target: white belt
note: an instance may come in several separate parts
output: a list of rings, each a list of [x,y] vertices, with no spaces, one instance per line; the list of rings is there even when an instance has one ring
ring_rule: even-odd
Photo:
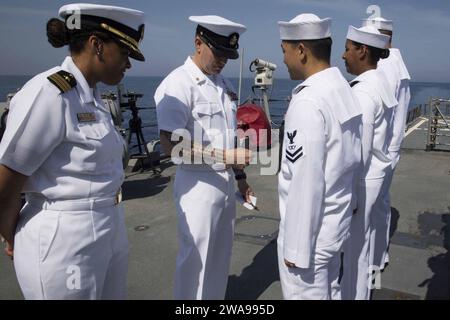
[[[46,210],[67,211],[80,211],[93,210],[98,208],[109,207],[114,206],[118,204],[122,201],[122,194],[120,189],[114,197],[104,197],[88,199],[74,200],[51,200],[44,197],[31,194],[26,194],[26,201],[31,205],[35,207],[39,207]]]

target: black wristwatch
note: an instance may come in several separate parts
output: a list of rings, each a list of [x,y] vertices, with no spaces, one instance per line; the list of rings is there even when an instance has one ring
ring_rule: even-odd
[[[246,173],[244,171],[240,171],[236,174],[235,175],[235,180],[245,180],[247,177]]]

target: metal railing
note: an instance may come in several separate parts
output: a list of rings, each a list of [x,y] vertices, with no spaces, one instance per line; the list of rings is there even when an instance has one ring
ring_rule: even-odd
[[[420,104],[414,108],[409,110],[407,116],[406,123],[406,127],[409,128],[417,119],[421,117],[424,112],[424,107],[425,105]]]
[[[450,115],[449,111],[450,105],[450,100],[444,99],[434,98],[430,98],[429,106],[428,111],[428,125],[427,140],[426,151],[430,151],[434,150],[438,146],[450,146],[450,143],[446,143],[446,138],[450,138]]]

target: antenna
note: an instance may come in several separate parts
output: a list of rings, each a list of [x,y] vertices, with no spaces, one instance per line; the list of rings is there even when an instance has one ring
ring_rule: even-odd
[[[244,50],[243,47],[242,49],[241,47],[241,51],[240,58],[241,56],[240,67],[239,80],[238,97],[238,102],[237,106],[239,106],[240,105],[241,97],[242,78],[243,68]]]

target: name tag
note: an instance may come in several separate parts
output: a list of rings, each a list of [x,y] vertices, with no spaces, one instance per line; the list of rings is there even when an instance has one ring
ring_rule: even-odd
[[[95,113],[77,113],[77,117],[79,122],[81,123],[86,122],[95,122],[96,120]]]

